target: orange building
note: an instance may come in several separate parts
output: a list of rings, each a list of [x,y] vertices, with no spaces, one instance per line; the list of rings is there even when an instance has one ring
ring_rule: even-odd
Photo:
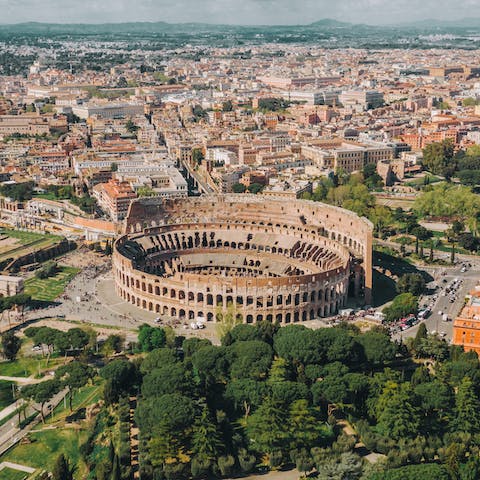
[[[103,211],[107,213],[114,222],[122,220],[126,217],[131,201],[137,198],[137,195],[128,182],[121,182],[116,179],[111,179],[107,182],[98,184],[93,187],[93,195],[97,200],[99,205]]]
[[[465,351],[475,351],[480,357],[480,290],[477,288],[472,294],[472,298],[462,310],[457,318],[455,319],[453,327],[453,344],[463,346]]]

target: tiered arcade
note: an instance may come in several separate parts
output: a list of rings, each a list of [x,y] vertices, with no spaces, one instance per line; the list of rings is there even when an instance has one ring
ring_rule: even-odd
[[[332,315],[345,305],[349,293],[370,303],[372,275],[371,266],[372,224],[349,211],[316,202],[278,199],[252,195],[221,195],[172,199],[143,199],[132,203],[125,225],[125,234],[115,242],[113,261],[116,291],[124,300],[143,309],[179,319],[193,319],[201,316],[211,322],[229,308],[244,322],[251,323],[263,320],[290,323]]]

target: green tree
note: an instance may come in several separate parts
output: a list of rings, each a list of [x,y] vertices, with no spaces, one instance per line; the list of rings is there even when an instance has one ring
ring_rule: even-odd
[[[427,338],[428,333],[427,328],[424,322],[422,322],[419,326],[416,334],[411,344],[411,349],[414,354],[418,354],[420,351],[422,345],[422,341]]]
[[[246,187],[244,184],[238,183],[234,183],[232,187],[232,192],[235,193],[243,193],[246,191]]]
[[[121,480],[121,470],[120,463],[118,455],[115,454],[112,463],[112,471],[110,479],[113,480]]]
[[[226,100],[228,101],[223,102],[222,107],[222,111],[225,112],[231,112],[233,109],[233,104],[231,100]]]
[[[403,293],[396,296],[393,301],[392,304],[383,309],[383,313],[385,314],[385,320],[388,322],[392,322],[397,320],[410,314],[416,314],[418,310],[418,302],[417,297],[410,293]]]
[[[422,241],[422,242],[432,237],[433,233],[425,228],[426,227],[421,226],[417,226],[411,230],[411,232],[415,237],[416,241],[415,246],[415,253],[418,254],[419,252],[419,242]]]
[[[70,344],[70,348],[77,351],[82,350],[86,347],[89,342],[89,336],[87,332],[80,328],[72,328],[67,331],[67,336]]]
[[[378,422],[377,425],[377,430],[384,435],[395,440],[399,440],[403,438],[412,438],[417,435],[420,422],[418,413],[412,401],[412,393],[409,384],[397,384],[390,381],[385,387],[376,405]]]
[[[193,431],[191,448],[193,457],[195,458],[204,464],[212,464],[218,457],[222,447],[221,437],[215,424],[210,417],[210,415],[207,407],[205,406],[202,411],[201,415],[196,420],[193,427]]]
[[[195,411],[193,402],[190,398],[174,393],[145,399],[139,403],[135,412],[135,419],[147,442],[147,452],[153,466],[164,468],[166,464],[181,464],[185,462],[192,426],[194,422]]]
[[[222,339],[237,325],[242,324],[242,319],[241,315],[233,303],[229,303],[224,310],[222,305],[217,305],[216,318],[217,322],[216,326],[218,335]]]
[[[105,401],[109,404],[118,402],[119,398],[130,393],[138,381],[138,373],[134,364],[126,360],[118,359],[111,362],[101,369],[100,374],[106,381],[105,389],[108,390],[108,395],[104,395]]]
[[[293,402],[290,407],[289,411],[288,426],[290,437],[290,449],[309,449],[324,442],[330,438],[330,431],[319,421],[318,412],[308,405],[308,401],[304,399],[300,399]]]
[[[428,144],[423,150],[423,159],[422,163],[427,170],[435,174],[445,175],[448,179],[455,169],[454,158],[454,145],[450,138],[441,142]]]
[[[273,357],[273,352],[271,347],[264,342],[256,340],[236,342],[229,348],[230,360],[230,374],[232,379],[245,378],[261,379],[266,377],[271,365]]]
[[[136,125],[134,123],[131,119],[128,119],[125,125],[125,127],[128,133],[133,134],[134,134],[141,128]]]
[[[234,470],[235,463],[235,459],[234,457],[230,455],[225,455],[227,456],[220,456],[217,461],[218,467],[222,476],[224,477],[228,477],[232,475]]]
[[[15,335],[13,331],[7,331],[1,335],[1,344],[3,356],[8,360],[11,361],[15,360],[19,351],[21,347],[21,339]]]
[[[264,185],[257,183],[253,183],[247,187],[247,189],[250,193],[254,194],[258,194],[259,193],[264,189]]]
[[[62,385],[68,388],[69,404],[70,410],[73,411],[72,404],[74,392],[85,385],[94,377],[95,373],[93,368],[85,364],[78,361],[74,361],[62,366],[57,369],[54,376],[61,381]]]
[[[458,431],[475,434],[480,432],[480,419],[477,413],[480,408],[480,402],[474,388],[474,386],[470,378],[465,377],[460,384],[455,399],[455,417],[452,423],[452,428],[454,431]]]
[[[102,345],[101,349],[103,354],[108,357],[115,353],[119,354],[123,350],[125,342],[125,336],[116,334],[110,334],[107,338]]]
[[[357,338],[358,343],[362,346],[367,362],[373,365],[380,365],[393,360],[396,354],[396,346],[391,342],[390,338],[387,334],[372,330],[370,330]]]
[[[247,431],[251,440],[251,447],[260,453],[271,455],[274,451],[283,449],[289,444],[290,440],[289,432],[285,428],[288,418],[284,410],[280,404],[269,397],[267,397],[255,413],[250,416],[247,425]]]
[[[225,398],[233,404],[234,409],[238,411],[243,410],[244,418],[247,419],[251,412],[251,410],[256,408],[261,405],[263,399],[267,393],[267,389],[265,383],[249,379],[241,379],[228,382],[225,392]]]
[[[200,165],[202,162],[204,158],[204,156],[202,150],[199,148],[195,148],[193,149],[192,150],[192,160],[195,166],[196,165]]]
[[[58,456],[54,467],[52,473],[52,480],[73,480],[74,467],[70,465],[70,463],[63,453]]]
[[[188,393],[189,389],[189,384],[183,364],[179,363],[172,365],[166,365],[152,370],[147,374],[144,377],[142,385],[142,393],[145,397],[158,396],[163,394],[176,392],[181,393]]]
[[[22,398],[32,401],[40,405],[39,412],[41,416],[42,423],[45,423],[45,411],[44,409],[47,402],[51,400],[53,396],[57,394],[60,391],[61,385],[59,381],[55,379],[51,379],[36,384],[32,384],[24,386],[21,390],[21,394]]]
[[[340,480],[347,479],[355,480],[359,479],[362,473],[362,462],[360,457],[352,453],[344,453],[337,457],[330,455],[325,458],[323,463],[317,465],[318,473],[317,480]]]
[[[138,342],[139,348],[144,352],[148,352],[161,347],[165,346],[166,340],[166,335],[165,330],[159,327],[153,327],[147,324],[144,324],[139,327]]]
[[[424,293],[425,287],[425,280],[420,273],[408,273],[401,276],[398,281],[396,287],[398,293],[410,293],[415,296],[419,296]]]

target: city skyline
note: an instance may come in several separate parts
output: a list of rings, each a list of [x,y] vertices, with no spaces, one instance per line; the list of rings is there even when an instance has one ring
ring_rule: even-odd
[[[197,2],[190,0],[181,0],[174,2],[167,0],[141,0],[133,4],[125,0],[109,1],[88,0],[84,2],[52,0],[45,1],[35,0],[21,0],[14,2],[10,0],[0,0],[0,7],[2,11],[2,24],[10,24],[33,21],[53,23],[95,23],[150,22],[164,21],[171,23],[199,22],[217,24],[262,25],[284,25],[307,24],[326,18],[354,23],[379,24],[390,24],[414,22],[431,19],[440,20],[458,20],[480,17],[480,5],[474,0],[465,0],[454,5],[446,0],[423,2],[420,6],[415,0],[401,0],[393,4],[387,0],[342,0],[333,4],[326,0],[304,0],[294,6],[288,0],[247,0],[243,2],[236,2],[232,0],[204,0]]]

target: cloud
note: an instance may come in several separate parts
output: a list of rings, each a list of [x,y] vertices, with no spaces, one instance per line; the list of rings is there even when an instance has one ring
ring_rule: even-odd
[[[353,22],[372,23],[392,23],[400,21],[418,20],[432,17],[446,19],[480,16],[480,2],[476,0],[462,0],[455,2],[448,0],[309,0],[135,0],[0,0],[1,23],[11,23],[29,21],[36,21],[58,23],[144,21],[188,22],[193,21],[216,23],[268,24],[288,24],[309,23],[326,17]]]

